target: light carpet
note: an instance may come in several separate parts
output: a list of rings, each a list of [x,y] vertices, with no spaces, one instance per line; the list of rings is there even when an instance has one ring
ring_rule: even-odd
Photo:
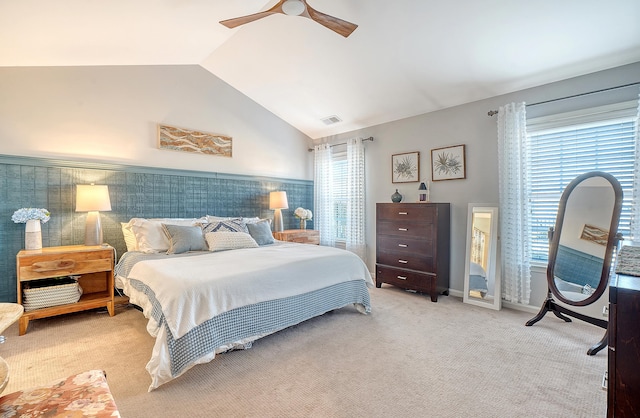
[[[311,320],[256,341],[251,349],[218,355],[211,363],[196,366],[182,376],[152,392],[147,392],[150,379],[145,369],[154,341],[147,333],[142,313],[126,305],[118,307],[116,316],[110,317],[103,311],[92,311],[32,321],[26,335],[18,337],[16,323],[5,332],[8,341],[0,346],[0,354],[10,365],[11,377],[5,393],[46,383],[54,379],[90,369],[104,369],[121,415],[126,418],[163,417],[564,417],[604,417],[606,413],[606,391],[600,387],[606,365],[606,349],[595,356],[586,356],[586,350],[603,336],[603,329],[577,321],[567,324],[550,314],[531,328],[523,325],[533,314],[506,309],[495,311],[464,304],[458,298],[441,296],[436,304],[427,297],[385,285],[382,289],[371,289],[372,313],[364,316],[350,306]]]

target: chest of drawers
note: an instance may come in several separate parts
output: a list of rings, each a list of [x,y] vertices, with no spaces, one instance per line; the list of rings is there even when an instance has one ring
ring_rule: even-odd
[[[379,289],[383,283],[430,294],[432,302],[437,302],[438,294],[448,294],[449,282],[450,247],[450,203],[378,203],[376,207],[376,285]]]
[[[638,325],[640,318],[640,277],[617,274],[610,282],[609,293],[608,352],[608,398],[607,417],[640,417],[640,329]]]

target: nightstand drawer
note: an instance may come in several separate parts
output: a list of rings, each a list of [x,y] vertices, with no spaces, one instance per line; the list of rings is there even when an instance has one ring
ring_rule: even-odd
[[[110,271],[113,267],[113,260],[111,251],[110,250],[105,253],[97,252],[56,254],[44,255],[25,256],[18,259],[20,281],[24,281],[61,276],[74,275],[79,275],[87,273],[103,271]]]

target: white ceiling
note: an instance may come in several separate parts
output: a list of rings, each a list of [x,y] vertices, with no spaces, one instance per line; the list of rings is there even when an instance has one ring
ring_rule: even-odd
[[[0,66],[66,66],[199,64],[312,138],[324,137],[544,84],[625,64],[640,61],[640,0],[542,0],[532,1],[496,0],[399,0],[307,0],[314,9],[360,25],[347,39],[308,19],[296,16],[274,15],[232,30],[222,26],[218,21],[261,11],[275,4],[274,0],[22,0],[0,2]],[[327,127],[320,119],[336,114],[344,121]]]

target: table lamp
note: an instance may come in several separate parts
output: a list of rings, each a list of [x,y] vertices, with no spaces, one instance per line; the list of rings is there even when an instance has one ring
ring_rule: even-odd
[[[88,212],[85,227],[85,240],[84,245],[89,246],[101,245],[103,242],[103,233],[101,224],[99,211],[111,211],[111,207],[108,189],[108,185],[92,185],[77,185],[76,208],[76,212]]]
[[[270,203],[269,208],[274,211],[274,232],[279,232],[283,231],[283,222],[282,218],[281,209],[288,209],[288,205],[287,196],[285,191],[275,191],[270,193]]]

